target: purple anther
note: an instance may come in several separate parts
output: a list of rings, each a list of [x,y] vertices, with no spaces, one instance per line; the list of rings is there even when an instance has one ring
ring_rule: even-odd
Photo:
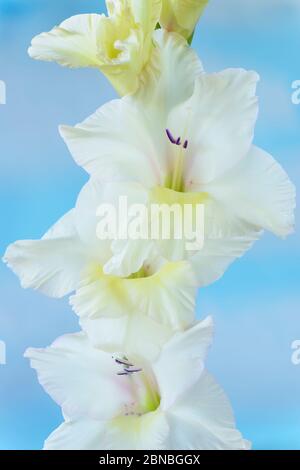
[[[132,367],[133,365],[134,364],[130,364],[128,361],[117,359],[115,359],[115,362],[118,364],[123,365],[128,367]]]
[[[125,368],[126,373],[128,373],[128,374],[141,372],[142,370],[141,368],[137,369],[129,369]]]
[[[126,375],[127,377],[128,373],[129,372],[121,372],[117,373],[118,376],[122,376]]]
[[[175,139],[169,129],[166,129],[166,133],[169,139],[172,144],[176,144],[177,141]]]
[[[175,139],[169,129],[166,129],[166,133],[171,143],[175,145],[180,146],[182,145],[184,149],[187,149],[188,145],[188,140],[185,140],[183,146],[182,144],[181,137],[177,137],[179,138]]]

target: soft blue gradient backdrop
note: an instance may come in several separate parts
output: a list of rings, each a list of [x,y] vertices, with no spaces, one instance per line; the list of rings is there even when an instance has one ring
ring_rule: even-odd
[[[87,179],[86,174],[74,164],[56,129],[60,123],[74,124],[86,117],[100,105],[115,96],[113,89],[96,70],[68,70],[53,64],[33,61],[27,55],[27,48],[33,36],[52,27],[73,14],[104,11],[104,2],[99,0],[0,0],[0,79],[7,83],[7,104],[0,107],[0,145],[1,167],[0,202],[1,220],[1,254],[9,243],[18,239],[40,237],[51,224],[74,204],[78,192]],[[243,259],[236,262],[219,282],[199,293],[198,316],[213,314],[216,325],[215,341],[209,355],[208,366],[231,398],[239,427],[245,436],[252,441],[255,449],[300,449],[300,367],[291,364],[291,342],[300,338],[300,310],[299,293],[300,265],[299,238],[297,234],[283,241],[267,234]],[[300,78],[299,54],[300,48],[300,3],[295,0],[243,0],[212,0],[195,35],[194,46],[201,56],[207,70],[215,71],[228,67],[243,67],[257,70],[262,77],[259,88],[260,114],[256,132],[255,142],[269,151],[282,163],[296,184],[300,181],[299,153],[300,147],[300,108],[291,103],[291,82]],[[61,422],[61,411],[43,391],[22,353],[29,346],[48,346],[58,335],[78,330],[77,320],[65,300],[52,300],[35,292],[22,290],[17,278],[2,264],[0,270],[1,301],[0,324],[0,338],[7,343],[7,366],[0,366],[0,449],[40,449],[46,436]]]

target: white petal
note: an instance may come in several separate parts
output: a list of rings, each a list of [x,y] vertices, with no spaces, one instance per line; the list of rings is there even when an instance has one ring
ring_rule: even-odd
[[[188,263],[180,262],[178,263],[166,263],[155,273],[147,277],[125,279],[99,273],[98,279],[93,281],[87,280],[71,299],[71,303],[76,313],[82,318],[91,319],[91,329],[95,320],[104,317],[130,315],[134,312],[147,316],[157,322],[174,330],[181,330],[186,328],[194,322],[195,314],[196,281],[193,272]]]
[[[266,152],[256,147],[252,147],[247,156],[235,167],[221,178],[210,185],[208,190],[219,203],[225,207],[227,211],[231,212],[233,217],[259,228],[268,230],[280,236],[285,236],[293,232],[294,226],[295,189],[282,167]]]
[[[152,246],[151,240],[132,240],[127,235],[129,222],[136,217],[131,217],[128,213],[133,204],[141,204],[144,208],[148,198],[148,193],[141,185],[134,183],[118,183],[114,182],[106,183],[96,177],[92,177],[84,187],[80,193],[77,200],[75,215],[78,232],[81,238],[93,251],[95,258],[102,267],[103,265],[103,271],[107,274],[123,277],[127,277],[139,270],[148,256]],[[103,234],[98,233],[98,225],[101,220],[108,221],[113,237],[103,240]],[[119,237],[122,225],[125,229],[125,238]],[[104,213],[100,216],[99,209],[105,209]],[[111,210],[106,213],[107,207]]]
[[[160,353],[161,349],[172,336],[173,332],[171,328],[158,323],[150,318],[140,314],[132,312],[130,316],[123,316],[115,318],[100,318],[93,320],[86,318],[80,319],[80,324],[82,328],[87,334],[92,343],[97,347],[110,352],[119,351],[123,351],[130,356],[130,354],[145,358],[150,362],[156,359]]]
[[[233,413],[228,399],[220,387],[208,373],[204,371],[197,383],[185,393],[167,413],[167,417],[170,427],[170,439],[169,444],[173,450],[246,450],[250,448],[250,443],[244,439],[236,428]]]
[[[163,414],[157,412],[153,412],[140,417],[126,417],[106,422],[95,421],[83,419],[84,420],[71,421],[64,423],[49,436],[45,443],[44,450],[153,450],[166,449],[165,444],[167,439],[169,428]]]
[[[111,101],[100,108],[86,120],[74,127],[60,126],[60,132],[68,147],[76,163],[81,166],[90,174],[95,175],[104,180],[138,181],[146,186],[158,184],[162,181],[166,171],[165,162],[160,158],[161,152],[155,135],[149,133],[146,117],[146,111],[141,112],[131,103],[124,99]]]
[[[220,279],[228,267],[238,258],[244,255],[246,251],[250,249],[261,233],[255,230],[247,224],[243,224],[239,232],[235,235],[225,234],[215,238],[205,240],[203,248],[190,259],[190,263],[194,270],[199,287],[203,287],[212,283]],[[247,233],[244,233],[245,229],[247,229]]]
[[[75,15],[60,24],[60,26],[53,28],[50,32],[40,34],[34,38],[28,52],[31,57],[35,59],[49,61],[55,61],[64,66],[75,67],[98,67],[102,64],[99,55],[99,38],[107,20],[104,15],[91,14]]]
[[[104,266],[104,272],[107,274],[122,277],[129,277],[130,275],[138,272],[146,261],[152,251],[154,246],[151,240],[137,239],[136,240],[129,239],[125,240],[114,240],[111,245],[112,256],[108,262]]]
[[[141,184],[134,183],[112,183],[107,187],[111,188],[111,194],[108,199],[117,207],[120,199],[125,196],[128,202],[127,207],[123,210],[119,210],[120,217],[122,221],[126,220],[126,213],[133,209],[136,204],[141,204],[146,213],[144,217],[137,216],[130,219],[128,225],[130,230],[131,225],[130,222],[139,221],[139,226],[143,226],[143,238],[134,239],[131,235],[124,239],[120,239],[114,240],[111,246],[112,256],[104,266],[104,272],[115,276],[126,277],[139,271],[141,267],[151,260],[151,255],[153,251],[160,254],[162,258],[172,262],[176,262],[191,257],[193,252],[186,248],[191,241],[186,235],[183,225],[183,218],[182,214],[184,214],[184,224],[190,222],[190,226],[193,227],[194,231],[191,235],[195,236],[195,220],[196,213],[195,208],[197,204],[203,203],[202,196],[195,193],[181,193],[160,187],[156,187],[151,191],[146,191]],[[168,206],[170,212],[169,216],[170,224],[163,227],[161,214],[155,210],[163,207]],[[172,210],[173,204],[177,206],[180,212],[178,218],[172,217]],[[189,204],[193,206],[192,216],[185,212],[185,205]],[[170,238],[166,239],[164,231],[169,228],[170,230]],[[152,228],[156,225],[159,232],[155,235],[152,234]],[[182,237],[178,239],[178,233],[182,232]],[[168,215],[165,211],[165,217],[167,220]],[[142,233],[141,229],[136,232]]]
[[[148,413],[140,417],[122,417],[111,422],[107,428],[105,443],[105,447],[108,449],[117,450],[165,450],[167,449],[166,445],[169,431],[169,427],[164,415],[158,410],[152,413]]]
[[[106,190],[107,186],[102,182],[94,178],[90,178],[88,182],[83,187],[78,196],[76,203],[74,215],[76,226],[76,228],[81,239],[92,255],[94,263],[101,267],[109,260],[112,255],[110,248],[111,240],[100,239],[97,235],[97,225],[101,218],[97,215],[97,211],[100,206],[107,203]]]
[[[56,341],[52,346],[45,349],[28,349],[24,355],[31,360],[31,366],[37,370],[39,382],[56,402],[61,406],[64,413],[70,418],[87,417],[95,419],[107,419],[117,416],[123,412],[123,404],[131,398],[131,391],[121,376],[117,375],[119,368],[112,357],[112,355],[96,349],[91,346],[86,336],[82,333],[63,336]]]
[[[88,419],[82,419],[78,421],[68,421],[59,426],[57,429],[52,432],[45,442],[44,446],[44,450],[104,450],[103,444],[106,428],[106,422],[97,421]]]
[[[50,296],[57,297],[61,297],[73,291],[78,285],[80,278],[82,272],[89,260],[89,255],[79,238],[74,223],[74,212],[70,211],[66,216],[62,217],[46,234],[41,240],[26,240],[18,241],[8,247],[4,256],[4,260],[8,265],[20,278],[22,287],[27,288],[34,288]]]
[[[170,261],[178,261],[191,258],[202,246],[204,237],[204,229],[203,222],[205,212],[198,212],[198,208],[205,209],[206,195],[199,192],[181,192],[170,189],[160,187],[156,187],[150,193],[151,209],[155,208],[151,221],[153,225],[158,227],[158,236],[155,241],[156,248],[162,256]],[[164,211],[162,216],[156,211],[157,207]]]
[[[204,365],[203,362],[208,348],[212,340],[212,332],[213,326],[211,317],[207,317],[206,319],[198,323],[193,327],[182,333],[177,333],[164,347],[161,354],[157,360],[153,365],[153,370],[157,380],[161,395],[161,406],[163,410],[167,409],[189,388],[197,381],[203,370]]]
[[[252,143],[254,128],[258,111],[257,99],[255,93],[258,76],[255,72],[250,72],[240,69],[230,69],[214,74],[203,74],[197,77],[195,91],[191,99],[175,109],[170,116],[167,127],[172,131],[173,135],[180,136],[183,140],[188,140],[188,147],[186,151],[186,160],[185,182],[187,190],[194,184],[202,184],[207,183],[221,175],[227,170],[237,164],[248,152]]]
[[[104,266],[104,273],[123,277],[127,277],[139,271],[145,261],[150,255],[154,245],[147,235],[148,219],[148,214],[147,210],[148,202],[148,192],[141,184],[135,183],[114,183],[108,184],[106,193],[107,199],[116,209],[118,218],[117,222],[118,233],[116,239],[111,243],[112,257]],[[123,226],[125,230],[125,237],[120,236],[120,226]],[[141,226],[145,229],[145,237],[141,238]],[[123,207],[120,203],[121,199],[126,201]],[[134,225],[135,231],[131,230],[132,225]]]
[[[147,110],[148,124],[158,138],[161,136],[165,139],[165,130],[168,116],[172,109],[189,99],[193,95],[196,78],[203,73],[203,68],[198,56],[194,50],[188,46],[186,40],[176,33],[168,33],[162,30],[157,30],[154,34],[154,38],[156,45],[156,52],[153,56],[152,62],[145,71],[142,77],[142,84],[136,94],[127,100],[136,101],[139,108]]]

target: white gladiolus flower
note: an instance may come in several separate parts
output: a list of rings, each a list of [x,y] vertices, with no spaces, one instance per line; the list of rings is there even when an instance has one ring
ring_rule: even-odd
[[[236,429],[230,405],[224,393],[209,374],[204,369],[204,357],[212,336],[212,322],[209,317],[185,332],[176,334],[154,357],[139,354],[129,355],[125,352],[106,353],[91,346],[84,333],[65,336],[59,339],[50,347],[44,350],[30,349],[24,355],[30,359],[32,367],[37,370],[40,383],[51,396],[62,408],[66,420],[45,442],[45,449],[50,450],[87,449],[92,450],[151,449],[249,449],[249,444]]]
[[[256,88],[259,77],[255,72],[242,69],[229,69],[213,74],[206,74],[196,53],[189,48],[195,27],[209,0],[106,0],[108,15],[88,14],[73,16],[48,32],[35,37],[28,52],[32,58],[56,62],[64,66],[97,68],[105,75],[122,97],[106,104],[76,127],[60,126],[60,132],[76,163],[85,169],[91,177],[78,196],[75,207],[61,218],[40,240],[20,240],[7,247],[4,260],[20,279],[22,287],[35,289],[49,296],[58,298],[68,295],[83,332],[60,337],[47,349],[29,348],[25,353],[45,390],[61,408],[64,421],[45,441],[45,450],[248,450],[251,446],[237,430],[229,400],[205,368],[204,361],[214,333],[211,316],[196,323],[195,309],[197,288],[210,284],[220,278],[231,263],[246,252],[266,229],[283,238],[294,230],[295,189],[285,172],[272,156],[252,144],[258,112]],[[158,211],[153,219],[154,205]]]
[[[94,14],[76,15],[66,20],[49,32],[40,34],[34,38],[28,52],[31,58],[48,61],[54,61],[64,66],[73,67],[91,67],[98,68],[111,82],[121,96],[134,91],[137,88],[141,72],[152,56],[152,34],[158,22],[161,10],[161,0],[106,0],[109,16]]]
[[[178,32],[187,39],[191,37],[198,21],[208,3],[208,0],[162,0],[162,10],[160,19],[160,23],[168,32]]]
[[[110,180],[132,182],[136,191],[139,184],[141,197],[145,198],[146,189],[148,203],[173,204],[205,204],[204,248],[196,253],[187,252],[184,247],[183,240],[158,240],[155,244],[161,255],[173,262],[190,257],[197,274],[199,284],[204,285],[216,280],[233,260],[244,253],[260,235],[264,229],[284,237],[293,231],[294,222],[295,190],[287,175],[271,155],[253,145],[253,134],[258,111],[258,103],[255,94],[258,74],[240,69],[228,69],[219,73],[209,74],[204,73],[197,57],[179,35],[157,31],[155,35],[157,46],[157,71],[150,67],[144,77],[144,85],[135,96],[113,101],[101,107],[94,115],[75,127],[62,126],[61,132],[76,162],[92,175]],[[143,263],[142,257],[137,260],[132,257],[132,243],[129,239],[128,243],[114,243],[113,248],[114,255],[105,268],[106,272],[125,276],[141,267]],[[116,194],[124,195],[124,185],[114,184]],[[128,194],[133,191],[127,183]]]
[[[69,212],[52,227],[41,240],[27,240],[19,241],[9,246],[4,256],[4,260],[19,277],[24,288],[33,288],[53,297],[61,297],[75,291],[75,295],[70,300],[75,311],[79,316],[81,325],[95,343],[109,348],[111,344],[127,344],[134,335],[137,317],[143,317],[148,326],[148,334],[154,333],[163,341],[170,336],[172,332],[186,328],[194,322],[195,314],[195,302],[197,283],[191,266],[186,262],[168,262],[153,252],[148,252],[146,259],[143,244],[137,243],[132,245],[133,250],[131,255],[138,263],[141,258],[143,262],[138,271],[134,271],[124,278],[104,273],[104,266],[114,256],[110,248],[110,240],[100,240],[96,234],[96,209],[105,199],[106,185],[91,180],[80,193],[75,209]]]

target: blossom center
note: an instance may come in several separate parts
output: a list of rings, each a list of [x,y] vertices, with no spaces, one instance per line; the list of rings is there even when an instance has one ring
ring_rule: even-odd
[[[146,364],[141,365],[130,360],[126,356],[113,358],[120,368],[117,374],[124,382],[123,386],[130,390],[130,400],[125,402],[124,401],[123,416],[135,416],[139,417],[147,413],[154,411],[159,407],[160,401],[160,397],[158,389],[153,373]]]
[[[140,279],[149,277],[153,274],[150,270],[150,266],[146,264],[144,264],[137,272],[133,273],[129,276],[128,275],[127,279],[135,280],[133,279]]]

